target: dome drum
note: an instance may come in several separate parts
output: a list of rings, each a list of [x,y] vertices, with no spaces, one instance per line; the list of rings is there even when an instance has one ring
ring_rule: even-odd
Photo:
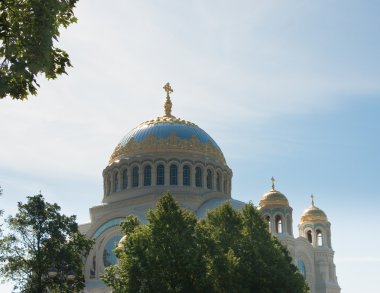
[[[155,193],[161,194],[167,191],[169,191],[176,195],[179,194],[202,195],[214,193],[227,198],[231,197],[231,185],[232,171],[226,166],[221,167],[213,164],[196,161],[172,159],[165,160],[161,159],[154,160],[150,159],[130,160],[124,159],[118,162],[115,162],[103,171],[104,185],[104,195],[103,202],[112,202],[128,198]]]

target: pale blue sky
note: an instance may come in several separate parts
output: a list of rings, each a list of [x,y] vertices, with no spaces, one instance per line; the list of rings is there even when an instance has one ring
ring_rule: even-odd
[[[162,115],[163,84],[170,81],[174,89],[172,97],[174,115],[194,122],[210,134],[223,150],[228,163],[233,170],[233,196],[238,199],[258,203],[261,195],[271,187],[270,176],[277,177],[277,188],[287,196],[294,210],[295,229],[303,210],[309,205],[311,192],[315,194],[316,204],[326,212],[332,224],[332,238],[339,283],[343,293],[378,293],[377,277],[380,273],[380,240],[377,215],[380,202],[379,188],[380,142],[380,2],[374,1],[120,1],[80,0],[76,13],[80,21],[63,32],[60,45],[68,51],[75,67],[69,70],[69,75],[50,82],[42,80],[39,95],[26,102],[0,100],[0,184],[5,191],[0,204],[7,214],[16,212],[16,203],[41,190],[48,201],[57,202],[66,214],[77,214],[80,223],[88,222],[88,208],[101,202],[102,194],[102,172],[114,147],[124,134],[141,122]],[[0,292],[9,292],[9,287],[0,285]]]

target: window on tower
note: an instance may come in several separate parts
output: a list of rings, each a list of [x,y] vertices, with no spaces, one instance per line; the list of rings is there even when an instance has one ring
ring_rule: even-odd
[[[150,186],[151,184],[151,167],[152,166],[149,165],[145,166],[144,171],[144,186]]]
[[[164,177],[164,166],[161,164],[157,166],[157,178],[156,182],[158,182],[155,184],[160,185],[164,185],[165,182]]]
[[[119,186],[118,181],[118,173],[117,171],[114,175],[114,181],[113,192],[116,192],[118,189],[118,184]]]
[[[312,243],[312,231],[310,230],[308,231],[307,232],[307,240],[310,242],[308,243]]]
[[[123,180],[122,178],[123,182],[123,189],[127,189],[128,185],[128,171],[126,168],[123,172]]]
[[[316,232],[317,240],[317,244],[318,246],[322,246],[323,244],[323,238],[321,230],[318,229]]]
[[[190,186],[190,167],[187,165],[186,164],[183,168],[183,185],[186,186]]]
[[[221,178],[220,173],[217,173],[216,183],[217,189],[217,191],[221,191]]]
[[[202,187],[202,171],[200,167],[196,167],[195,172],[195,179],[196,187]]]
[[[178,175],[177,177],[178,170],[177,166],[174,164],[173,163],[170,167],[170,185],[177,185],[178,183],[178,179],[177,181]]]
[[[280,234],[283,233],[282,224],[282,219],[280,215],[276,215],[275,219],[275,223],[276,233]]]
[[[207,187],[208,189],[212,189],[212,178],[213,180],[212,172],[209,168],[207,171],[207,177],[206,179],[207,183]]]
[[[265,218],[268,224],[268,229],[270,233],[271,231],[271,225],[270,216],[269,215],[265,217],[267,218]]]

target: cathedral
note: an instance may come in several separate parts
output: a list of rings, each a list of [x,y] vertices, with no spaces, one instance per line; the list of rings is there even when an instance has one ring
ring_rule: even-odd
[[[183,208],[193,211],[200,218],[205,217],[207,211],[227,201],[236,209],[242,208],[245,203],[232,198],[231,192],[232,180],[232,171],[228,166],[222,151],[214,140],[202,129],[193,123],[173,116],[170,95],[173,90],[168,82],[164,87],[166,94],[163,116],[142,123],[125,135],[118,144],[111,155],[108,164],[103,171],[104,193],[101,204],[90,208],[90,222],[80,225],[80,231],[90,238],[95,240],[95,245],[85,261],[84,272],[86,283],[85,293],[107,293],[112,291],[104,285],[100,278],[106,267],[118,263],[113,250],[121,238],[119,224],[130,214],[137,216],[142,223],[146,222],[146,211],[154,208],[159,197],[169,191]],[[325,213],[315,205],[313,195],[311,199],[311,205],[303,212],[298,226],[300,234],[296,239],[293,234],[293,220],[292,209],[286,196],[275,188],[275,179],[272,176],[272,188],[261,197],[258,208],[269,225],[269,230],[287,247],[294,262],[309,285],[311,293],[340,293],[340,288],[337,281],[331,238],[330,223]]]

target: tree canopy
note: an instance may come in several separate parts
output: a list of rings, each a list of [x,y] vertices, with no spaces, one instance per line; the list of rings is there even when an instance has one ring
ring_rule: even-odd
[[[130,215],[122,225],[122,230],[125,235],[121,242],[123,246],[116,249],[116,253],[119,259],[119,264],[107,268],[103,278],[106,284],[112,288],[114,293],[143,292],[264,292],[309,292],[304,279],[293,264],[286,248],[268,232],[267,226],[256,209],[252,204],[248,204],[240,211],[235,211],[228,202],[209,212],[204,220],[197,220],[194,214],[179,207],[171,195],[164,195],[158,202],[155,210],[147,212],[147,224],[140,223],[136,217]]]
[[[41,194],[27,198],[27,203],[18,202],[18,211],[15,216],[11,216],[6,220],[7,228],[4,236],[0,241],[0,275],[3,280],[12,280],[18,292],[33,293],[42,293],[47,288],[53,291],[60,287],[65,292],[79,292],[84,286],[84,278],[82,273],[83,257],[87,255],[94,242],[88,239],[78,231],[78,227],[75,216],[66,216],[60,213],[60,207],[56,204],[47,203]],[[48,273],[53,267],[58,271],[58,276],[54,278],[49,278]],[[65,276],[74,273],[76,277],[71,281],[67,281]]]
[[[68,53],[61,49],[54,46],[60,35],[59,29],[62,27],[66,28],[72,23],[77,21],[73,12],[77,0],[0,0],[0,98],[4,98],[8,95],[14,99],[27,99],[28,95],[36,95],[38,84],[36,79],[38,74],[44,74],[47,79],[54,79],[59,75],[66,73],[66,68],[71,66]]]

